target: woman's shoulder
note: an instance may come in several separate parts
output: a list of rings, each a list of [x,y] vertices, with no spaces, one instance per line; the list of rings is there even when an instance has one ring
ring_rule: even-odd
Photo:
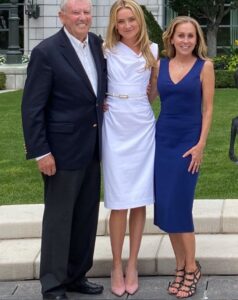
[[[153,49],[158,49],[159,47],[159,45],[158,44],[154,42],[150,42],[150,48]]]
[[[162,68],[164,70],[166,69],[168,65],[169,59],[168,57],[162,57],[158,60],[157,64],[158,72],[159,74],[159,70]]]
[[[159,59],[160,63],[161,64],[165,65],[169,63],[169,58],[167,57],[162,57]]]
[[[103,50],[104,56],[106,59],[110,56],[114,54],[114,55],[118,52],[117,45],[117,44],[111,48],[109,48],[104,45],[103,46]]]
[[[202,66],[202,69],[203,71],[206,70],[204,71],[208,70],[212,70],[214,69],[214,65],[212,60],[208,58],[206,59],[198,58],[198,62],[199,60]]]
[[[204,62],[204,66],[206,66],[208,68],[213,68],[214,67],[213,62],[211,59],[205,59]]]
[[[208,59],[203,59],[203,64],[201,72],[201,79],[203,82],[203,79],[208,78],[213,78],[214,76],[214,66],[212,60]]]
[[[197,60],[202,64],[205,66],[205,65],[208,66],[212,67],[213,65],[213,61],[209,58],[203,58],[197,57]]]
[[[159,45],[157,43],[151,42],[150,47],[152,53],[156,59],[159,57]]]

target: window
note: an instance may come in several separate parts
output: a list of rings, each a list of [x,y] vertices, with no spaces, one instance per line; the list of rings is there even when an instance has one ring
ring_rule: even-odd
[[[234,41],[238,39],[238,9],[234,10],[232,10],[223,18],[218,30],[217,39],[217,52],[220,53],[224,52],[224,48],[230,49],[231,46],[234,47]],[[171,19],[177,15],[181,15],[185,14],[184,11],[180,13],[174,13],[172,9],[170,8],[168,4],[168,0],[164,0],[164,14],[165,12],[163,28],[164,27],[165,29],[168,23],[169,23]],[[192,18],[193,16],[199,23],[204,31],[205,37],[206,35],[206,28],[207,20],[204,18],[200,18],[195,15],[190,14]],[[225,1],[225,6],[229,6],[230,5],[230,1]]]
[[[8,18],[9,20],[10,5],[11,5],[9,0],[0,0],[0,54],[5,54],[8,48],[9,25],[9,23]],[[20,50],[22,50],[23,52],[24,44],[23,46],[24,40],[24,1],[20,0],[18,4],[19,27],[19,40]]]

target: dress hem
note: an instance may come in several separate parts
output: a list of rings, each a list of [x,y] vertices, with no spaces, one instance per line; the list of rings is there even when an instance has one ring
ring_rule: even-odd
[[[154,199],[152,202],[142,203],[132,203],[129,205],[121,207],[114,206],[114,207],[107,205],[106,206],[104,202],[104,204],[105,208],[113,210],[119,210],[128,209],[137,208],[145,206],[152,205],[154,204]]]
[[[195,233],[194,228],[189,230],[168,230],[162,226],[159,225],[154,222],[154,225],[158,227],[159,227],[159,229],[169,234],[173,234],[186,233]]]

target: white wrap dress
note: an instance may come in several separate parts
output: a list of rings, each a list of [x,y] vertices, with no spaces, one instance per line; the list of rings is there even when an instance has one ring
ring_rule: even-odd
[[[120,42],[111,50],[105,50],[105,56],[107,60],[108,78],[108,92],[107,101],[109,108],[104,114],[104,119],[102,131],[102,162],[104,182],[104,199],[105,207],[116,210],[134,208],[154,203],[154,166],[155,144],[155,118],[149,101],[146,92],[151,73],[151,69],[145,69],[145,60],[143,56],[138,54],[121,42]],[[158,46],[152,42],[151,48],[153,54],[157,59]]]

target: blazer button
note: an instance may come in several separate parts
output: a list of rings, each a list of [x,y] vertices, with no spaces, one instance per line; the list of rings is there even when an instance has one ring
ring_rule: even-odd
[[[97,123],[94,123],[93,126],[94,128],[97,127]]]

